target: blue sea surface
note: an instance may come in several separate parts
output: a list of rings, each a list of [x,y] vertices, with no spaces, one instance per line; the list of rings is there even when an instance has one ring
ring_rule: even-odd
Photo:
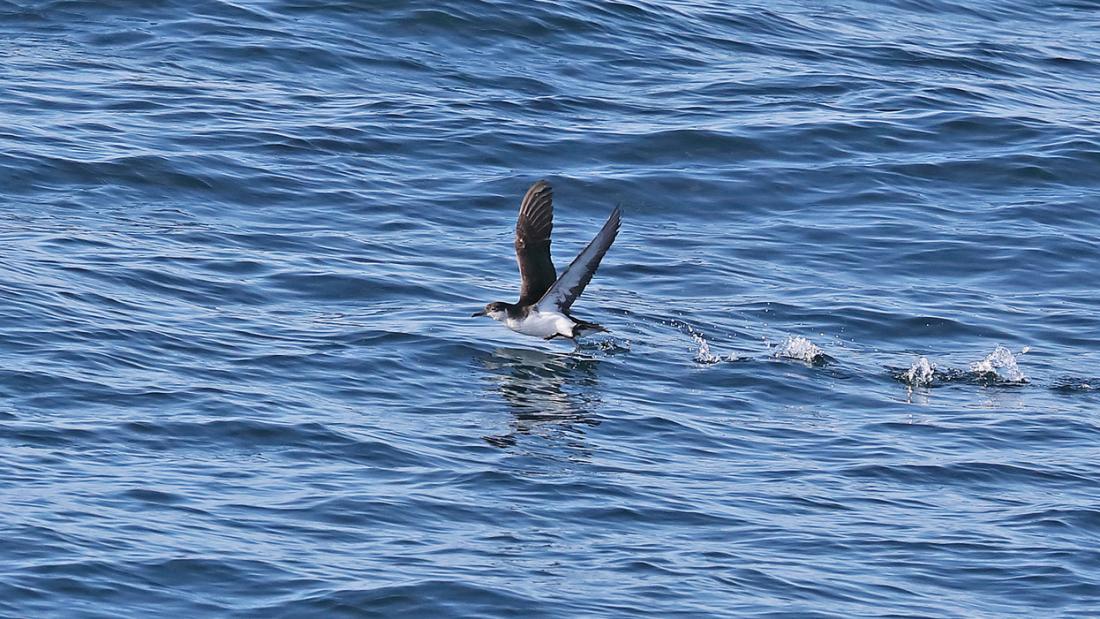
[[[728,2],[421,0],[0,0],[0,617],[33,617],[1100,617],[1100,3],[1092,0],[941,0]],[[520,197],[540,177],[555,187],[554,261],[562,269],[619,203],[625,214],[621,233],[574,312],[611,330],[574,344],[523,337],[471,312],[519,291],[512,238]]]

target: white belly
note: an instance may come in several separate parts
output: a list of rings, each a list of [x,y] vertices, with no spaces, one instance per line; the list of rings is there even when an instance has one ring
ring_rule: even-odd
[[[533,310],[521,320],[508,318],[505,324],[514,331],[527,335],[545,338],[557,334],[567,337],[573,337],[573,321],[563,314],[556,312],[541,312]]]

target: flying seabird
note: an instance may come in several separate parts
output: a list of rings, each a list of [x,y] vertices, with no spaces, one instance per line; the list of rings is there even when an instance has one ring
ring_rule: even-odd
[[[621,210],[616,206],[600,231],[558,278],[550,256],[551,234],[553,225],[552,188],[546,180],[539,180],[528,190],[521,203],[515,234],[515,250],[521,278],[520,297],[516,303],[493,302],[472,316],[488,316],[503,323],[513,331],[550,340],[556,337],[573,339],[587,332],[607,331],[603,326],[574,318],[568,311],[593,277],[603,257],[615,239],[621,223]]]

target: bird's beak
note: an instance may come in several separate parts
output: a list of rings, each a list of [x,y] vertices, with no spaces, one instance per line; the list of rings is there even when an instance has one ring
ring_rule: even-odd
[[[482,310],[472,314],[471,317],[478,317],[487,315],[487,311],[486,310]]]

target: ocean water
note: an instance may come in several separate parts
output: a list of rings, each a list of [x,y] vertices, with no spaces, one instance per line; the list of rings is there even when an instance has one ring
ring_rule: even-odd
[[[714,617],[1098,617],[1100,601],[1100,3],[1089,0],[781,2],[206,0],[0,0],[0,617]],[[514,300],[518,286],[511,237],[520,196],[539,177],[556,188],[555,262],[565,266],[618,203],[625,212],[622,232],[574,312],[611,330],[576,345],[525,338],[470,314],[490,300]]]

